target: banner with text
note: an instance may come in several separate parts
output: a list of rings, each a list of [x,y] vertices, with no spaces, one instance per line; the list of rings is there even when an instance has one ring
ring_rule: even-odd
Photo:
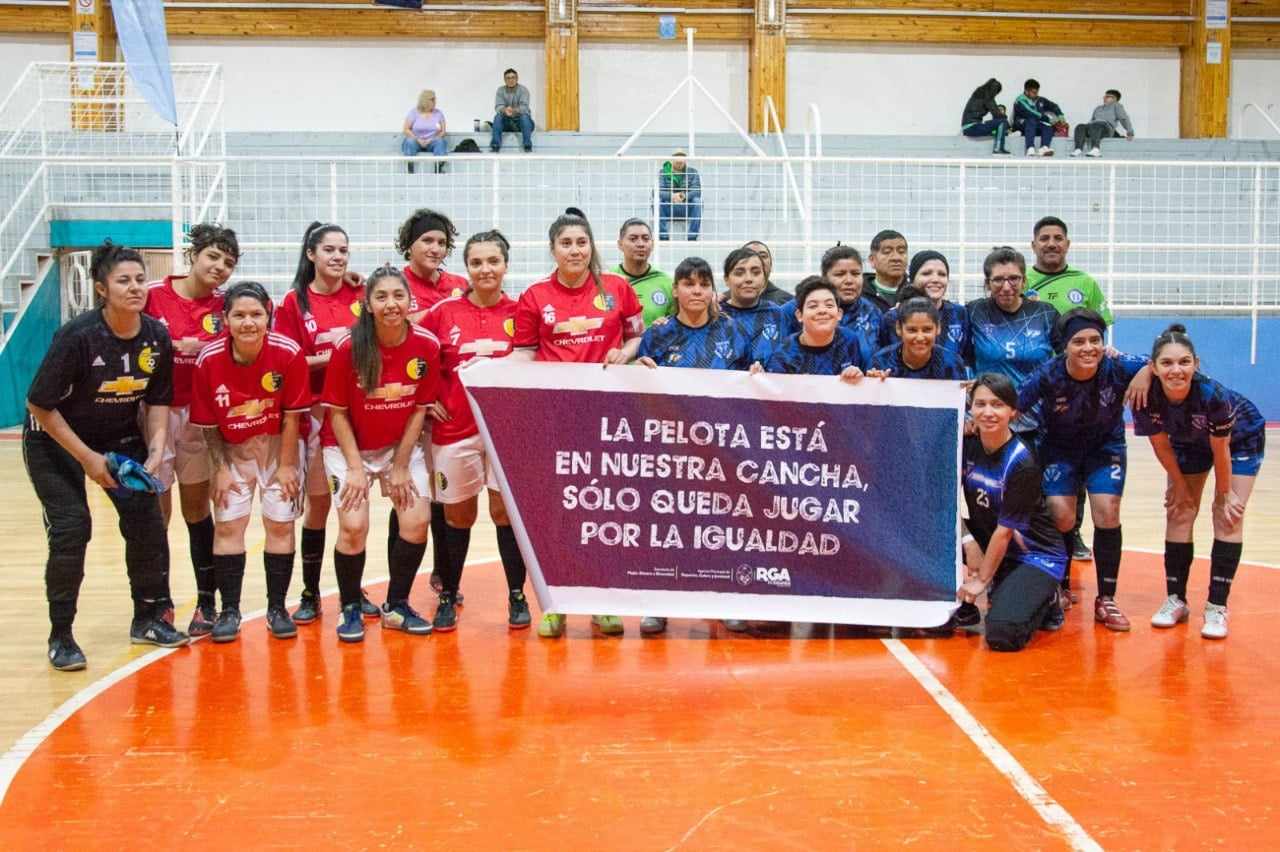
[[[866,380],[855,386],[827,376],[751,375],[741,372],[501,361],[475,361],[461,373],[543,610],[548,612],[805,621],[919,627],[941,625],[953,610],[960,577],[958,502],[963,393],[959,383],[917,380]]]

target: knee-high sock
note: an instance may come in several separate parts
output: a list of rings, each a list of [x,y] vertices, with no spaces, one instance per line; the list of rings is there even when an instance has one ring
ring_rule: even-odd
[[[189,536],[189,550],[196,581],[197,591],[200,598],[212,597],[217,588],[214,572],[214,556],[213,552],[214,532],[214,523],[211,515],[200,521],[187,524]]]
[[[519,549],[513,529],[510,525],[501,525],[496,527],[497,539],[498,546],[509,591],[522,591],[526,580],[527,572],[525,563]]]
[[[274,608],[284,606],[293,569],[294,553],[277,553],[265,552],[264,557],[268,606]]]
[[[393,506],[390,513],[388,528],[387,551],[387,562],[389,571],[392,564],[395,544],[399,537],[399,525],[398,514]]]
[[[1071,577],[1072,565],[1072,555],[1074,548],[1074,532],[1070,532],[1061,533],[1066,555],[1066,565],[1061,583],[1061,587],[1065,590],[1069,590]]]
[[[1172,542],[1166,540],[1164,561],[1165,565],[1167,594],[1176,596],[1185,602],[1187,585],[1194,554],[1194,543]]]
[[[1107,529],[1094,527],[1093,547],[1098,591],[1098,595],[1106,597],[1114,597],[1116,590],[1122,550],[1122,537],[1121,527]]]
[[[360,587],[366,558],[366,552],[362,551],[356,554],[343,554],[335,548],[334,555],[335,572],[339,588],[341,606],[345,607],[352,604],[359,605],[361,601],[361,591]]]
[[[1242,543],[1228,542],[1215,539],[1212,545],[1210,560],[1210,584],[1208,598],[1209,602],[1217,605],[1226,606],[1231,586],[1241,558]]]
[[[445,504],[433,502],[431,506],[431,517],[430,534],[432,549],[433,569],[438,570],[448,559],[446,547],[446,539],[447,523],[445,517]]]
[[[233,608],[239,610],[246,560],[246,556],[244,552],[236,554],[217,554],[213,557],[214,561],[214,574],[223,609]]]
[[[387,589],[386,600],[389,607],[404,601],[408,600],[416,574],[422,562],[426,549],[426,543],[412,543],[398,537],[393,546],[389,566],[390,577]]]
[[[471,534],[471,528],[457,528],[446,525],[446,534],[445,548],[447,556],[443,565],[440,570],[440,578],[444,592],[457,592],[459,587],[465,562],[468,554]]]
[[[304,591],[312,596],[318,596],[320,585],[320,579],[325,547],[326,530],[322,527],[317,529],[308,528],[304,526],[301,532],[300,546]]]

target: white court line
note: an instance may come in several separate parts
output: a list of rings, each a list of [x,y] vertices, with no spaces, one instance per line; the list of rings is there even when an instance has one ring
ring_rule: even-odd
[[[1101,852],[1102,848],[1069,813],[1059,804],[1048,793],[967,709],[899,639],[881,639],[882,643],[979,749],[1000,773],[1009,779],[1021,797],[1029,803],[1045,822],[1062,833],[1074,849]]]

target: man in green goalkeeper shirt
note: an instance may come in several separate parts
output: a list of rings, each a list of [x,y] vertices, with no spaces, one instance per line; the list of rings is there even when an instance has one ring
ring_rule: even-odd
[[[638,297],[643,308],[643,321],[646,328],[658,317],[666,316],[672,303],[673,285],[672,277],[654,267],[648,262],[653,249],[652,231],[647,222],[638,218],[630,218],[623,223],[619,232],[618,247],[622,255],[622,261],[613,271],[626,278]]]

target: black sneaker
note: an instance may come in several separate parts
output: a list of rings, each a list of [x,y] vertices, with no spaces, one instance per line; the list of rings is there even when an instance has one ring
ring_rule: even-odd
[[[415,164],[411,159],[407,164],[407,170],[408,174],[415,174]]]
[[[363,641],[365,633],[360,606],[354,603],[342,607],[341,622],[336,629],[338,637],[342,642],[354,643]]]
[[[322,611],[320,600],[318,596],[305,591],[301,594],[299,605],[292,615],[292,619],[295,625],[303,625],[312,623],[318,619]]]
[[[268,608],[266,617],[267,625],[271,633],[275,638],[284,639],[296,637],[297,631],[294,621],[283,606]]]
[[[458,619],[457,617],[455,597],[453,593],[445,592],[439,596],[439,603],[432,622],[433,630],[437,632],[449,632],[456,629]]]
[[[961,604],[959,608],[952,614],[951,620],[956,629],[968,632],[981,632],[981,623],[982,619],[981,612],[975,604],[966,602]]]
[[[1055,602],[1050,609],[1040,627],[1041,630],[1049,632],[1055,632],[1061,629],[1065,622],[1065,614],[1061,606]]]
[[[241,614],[238,608],[232,607],[226,607],[220,612],[212,630],[211,636],[213,643],[225,643],[234,641],[240,632]]]
[[[1076,531],[1073,536],[1072,552],[1071,556],[1073,561],[1091,561],[1093,558],[1093,554],[1090,548],[1086,545],[1078,531]]]
[[[69,630],[51,636],[48,642],[48,658],[53,669],[60,671],[76,671],[83,670],[86,666],[86,659],[82,651],[74,639],[71,632]]]
[[[492,145],[490,145],[489,149],[491,153],[499,153],[500,149],[499,147]]]
[[[201,594],[192,615],[187,632],[193,642],[208,636],[212,632],[217,616],[212,595]]]
[[[148,644],[164,647],[174,648],[189,645],[190,639],[188,635],[176,629],[157,614],[135,619],[131,622],[130,633],[131,644]]]
[[[367,619],[379,619],[381,616],[381,609],[370,600],[364,589],[361,589],[361,600],[360,607],[362,616]]]
[[[524,629],[529,627],[531,622],[531,616],[528,604],[523,591],[511,591],[509,595],[509,629]]]

